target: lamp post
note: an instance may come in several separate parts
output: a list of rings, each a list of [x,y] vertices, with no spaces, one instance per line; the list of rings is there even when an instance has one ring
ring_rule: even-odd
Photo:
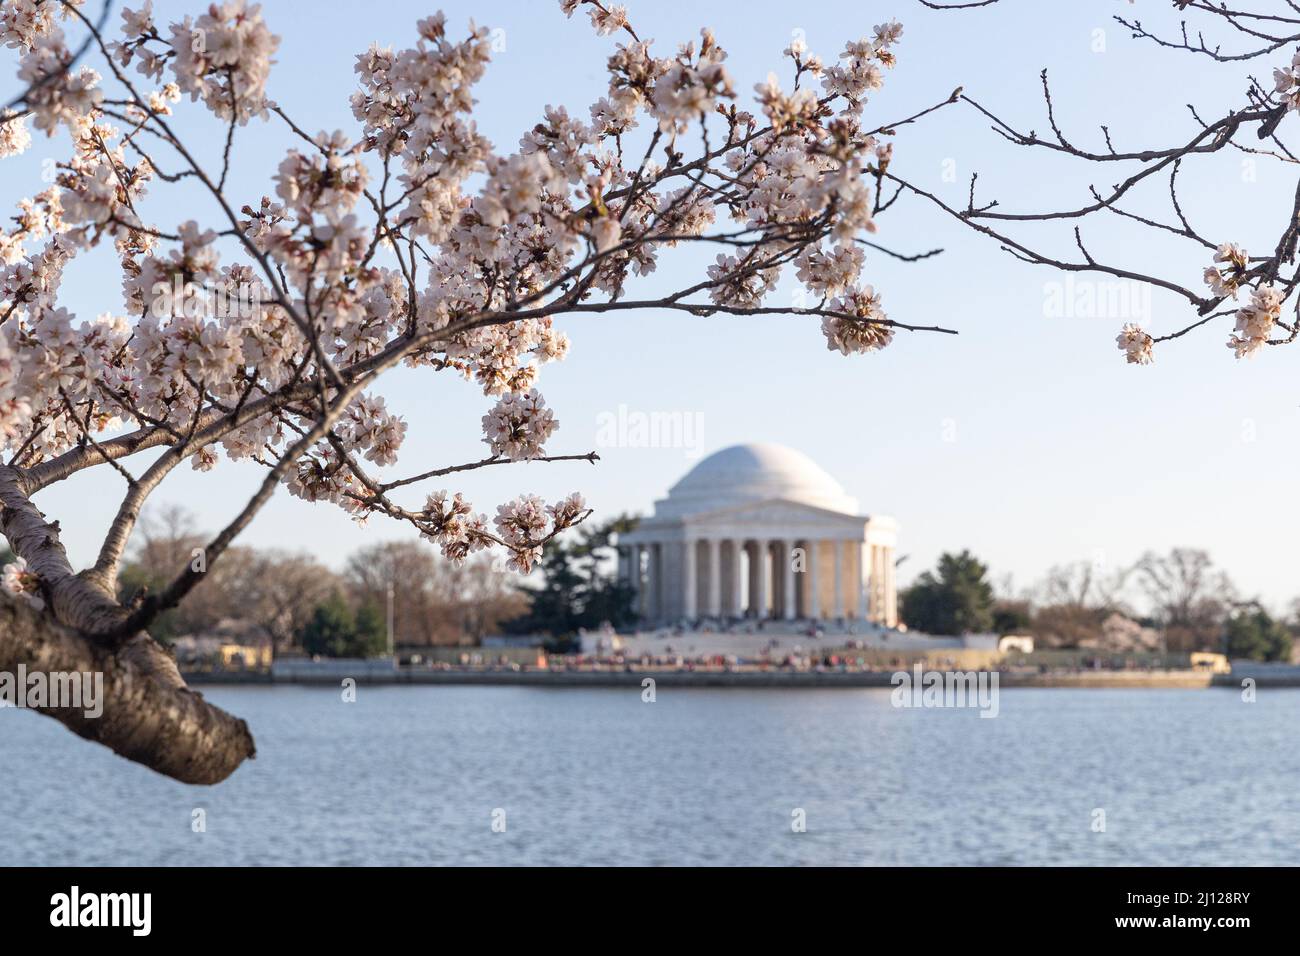
[[[392,583],[388,582],[386,590],[387,602],[387,608],[386,623],[388,656],[396,662],[395,653],[394,630],[394,589]]]

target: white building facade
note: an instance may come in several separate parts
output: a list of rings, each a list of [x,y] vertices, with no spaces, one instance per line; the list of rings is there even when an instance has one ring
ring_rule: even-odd
[[[897,527],[892,517],[859,515],[857,504],[829,474],[801,452],[773,444],[747,444],[726,448],[704,459],[655,503],[653,514],[618,540],[619,576],[635,588],[640,619],[648,625],[730,619],[837,620],[858,619],[893,628],[898,622],[894,567]]]

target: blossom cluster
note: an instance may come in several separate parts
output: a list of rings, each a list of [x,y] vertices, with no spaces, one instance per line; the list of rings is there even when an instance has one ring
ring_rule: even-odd
[[[73,52],[65,45],[61,29],[54,25],[45,35],[38,35],[20,62],[18,77],[28,90],[25,98],[33,126],[51,137],[61,125],[75,136],[91,112],[99,106],[103,99],[100,74],[86,65],[72,71]]]
[[[499,507],[493,523],[499,536],[510,550],[509,567],[527,574],[541,554],[544,541],[577,523],[587,512],[582,496],[575,493],[552,505],[546,505],[542,499],[534,495],[524,495]]]
[[[1274,68],[1275,92],[1282,96],[1288,110],[1295,110],[1300,109],[1300,50],[1296,50],[1288,67]]]
[[[47,0],[6,0],[0,7],[0,45],[28,52],[40,38],[48,37],[58,32],[57,19],[66,19],[72,15],[70,8],[76,8],[84,5],[84,0],[71,0],[67,3],[54,3]]]
[[[1250,288],[1250,301],[1235,312],[1235,326],[1226,344],[1238,358],[1253,357],[1267,344],[1279,320],[1286,292],[1265,282],[1251,288],[1249,282],[1258,281],[1251,272],[1248,253],[1236,243],[1223,243],[1216,249],[1212,265],[1204,269],[1204,280],[1215,297],[1236,299],[1241,288]],[[1125,324],[1116,340],[1119,349],[1125,352],[1127,363],[1149,365],[1153,360],[1153,338],[1134,323]]]
[[[534,388],[522,393],[511,393],[504,395],[483,419],[484,439],[495,455],[512,460],[524,460],[541,457],[545,454],[543,445],[558,426],[558,422],[540,394]]]
[[[1235,297],[1248,266],[1248,255],[1245,250],[1232,243],[1224,243],[1218,247],[1214,256],[1214,265],[1206,267],[1204,274],[1204,280],[1216,297]]]
[[[1226,345],[1233,349],[1237,358],[1252,357],[1268,342],[1270,333],[1279,317],[1284,296],[1282,291],[1271,285],[1261,285],[1252,291],[1250,303],[1237,311],[1235,328]]]
[[[836,298],[831,303],[831,310],[852,317],[836,316],[827,316],[823,321],[822,329],[827,341],[828,350],[838,350],[843,355],[872,352],[885,347],[893,338],[893,328],[883,323],[884,314],[880,306],[880,297],[870,285],[862,289]]]
[[[1127,323],[1116,338],[1118,348],[1126,353],[1126,362],[1132,364],[1151,364],[1153,360],[1153,340],[1151,336],[1134,323]]]
[[[19,556],[6,565],[0,578],[0,590],[23,601],[39,611],[45,606],[39,578],[27,569],[27,562]]]
[[[853,112],[860,112],[867,93],[878,90],[883,86],[884,77],[881,67],[890,68],[896,62],[891,47],[899,41],[903,30],[899,23],[892,21],[874,27],[874,37],[849,43],[839,58],[845,62],[827,67],[824,72],[823,88],[827,95],[846,97]]]
[[[379,466],[388,466],[396,463],[398,453],[407,430],[407,424],[403,419],[388,412],[383,397],[360,396],[351,403],[345,412],[343,425],[337,429],[341,438],[349,448],[362,452],[366,459]]]
[[[11,110],[0,110],[0,159],[18,155],[24,152],[30,147],[32,140],[23,116]]]
[[[496,533],[489,532],[487,515],[474,513],[472,507],[459,492],[450,497],[444,489],[429,496],[419,520],[423,537],[439,545],[442,554],[452,560],[458,561],[495,543],[503,544],[509,551],[508,567],[526,574],[540,557],[545,542],[581,521],[589,513],[581,496],[574,494],[549,506],[536,495],[523,495],[500,506],[492,523]]]
[[[151,0],[145,0],[140,10],[122,9],[124,40],[113,50],[123,67],[138,58],[138,72],[157,80],[169,60],[177,87],[193,100],[202,100],[215,116],[244,125],[253,117],[266,117],[266,82],[280,39],[269,30],[261,15],[261,6],[236,0],[211,4],[199,18],[188,17],[169,26],[169,38],[162,38],[154,23]]]

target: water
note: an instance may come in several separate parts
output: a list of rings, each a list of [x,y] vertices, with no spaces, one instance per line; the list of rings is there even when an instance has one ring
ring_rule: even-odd
[[[219,787],[193,788],[170,781],[80,740],[46,717],[0,709],[0,748],[7,774],[0,796],[0,863],[93,865],[356,864],[868,864],[1243,865],[1300,863],[1300,691],[1266,689],[1249,705],[1234,690],[1003,690],[997,719],[981,719],[975,710],[902,710],[891,707],[887,690],[660,690],[657,703],[642,703],[639,688],[361,687],[357,703],[344,704],[337,690],[299,687],[208,688],[208,698],[250,721],[260,754]],[[807,833],[792,833],[793,810],[806,811]],[[194,809],[206,810],[207,832],[190,829]],[[1096,807],[1105,810],[1105,833],[1091,832]],[[505,833],[491,831],[496,809],[505,811]]]

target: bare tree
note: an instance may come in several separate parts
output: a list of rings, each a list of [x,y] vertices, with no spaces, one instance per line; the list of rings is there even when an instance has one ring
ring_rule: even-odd
[[[229,558],[240,552],[233,567],[218,568],[227,571],[229,583],[225,595],[229,603],[225,616],[248,619],[264,628],[271,638],[274,651],[278,652],[292,644],[305,626],[318,605],[325,601],[341,584],[339,576],[310,555],[236,548],[227,553]]]
[[[1111,612],[1123,610],[1123,592],[1130,572],[1124,568],[1106,572],[1093,562],[1080,561],[1052,567],[1036,589],[1038,607],[1034,615],[1034,631],[1043,646],[1077,647],[1100,633],[1104,621]]]
[[[461,642],[477,644],[482,638],[499,632],[502,623],[520,616],[528,610],[528,599],[520,589],[516,580],[501,573],[500,567],[490,560],[481,559],[458,567],[446,565],[455,577],[454,590],[458,612],[458,627]]]
[[[119,600],[128,603],[142,601],[150,591],[165,586],[178,567],[183,567],[200,556],[207,537],[199,530],[194,514],[176,503],[151,506],[143,512],[118,573],[116,592]],[[174,608],[154,621],[155,636],[165,638],[210,628],[225,614],[229,603],[223,578],[233,571],[240,558],[240,548],[230,550],[220,569],[207,576],[181,608]]]
[[[1131,574],[1131,569],[1123,568],[1106,571],[1093,562],[1080,561],[1051,567],[1039,587],[1040,602],[1049,605],[1095,608],[1108,611],[1122,609],[1124,589]]]
[[[433,583],[440,571],[434,551],[421,543],[412,541],[398,541],[369,546],[355,553],[348,560],[345,575],[346,586],[358,603],[368,603],[384,608],[390,586],[394,596],[394,633],[396,643],[408,645],[429,645],[446,642],[438,640],[450,623],[445,607],[439,607]]]
[[[1018,260],[1069,273],[1094,273],[1151,285],[1185,300],[1190,313],[1187,320],[1157,335],[1130,322],[1121,329],[1116,342],[1131,363],[1146,364],[1153,360],[1153,346],[1205,327],[1232,325],[1226,340],[1238,358],[1253,355],[1265,346],[1289,344],[1300,335],[1300,298],[1294,298],[1300,279],[1296,258],[1300,229],[1300,186],[1277,196],[1277,217],[1267,234],[1246,244],[1264,252],[1251,256],[1242,243],[1207,234],[1195,225],[1213,210],[1196,210],[1179,191],[1180,174],[1192,164],[1205,164],[1217,157],[1236,156],[1289,169],[1300,163],[1300,149],[1286,117],[1300,108],[1300,5],[1290,2],[1272,5],[1212,3],[1207,0],[1171,0],[1172,7],[1189,15],[1174,32],[1149,28],[1136,18],[1114,16],[1134,38],[1171,58],[1160,69],[1177,70],[1180,55],[1271,70],[1271,82],[1262,82],[1251,72],[1243,72],[1238,104],[1216,116],[1187,103],[1189,134],[1171,143],[1115,144],[1106,125],[1090,135],[1071,130],[1054,106],[1047,68],[1039,76],[1047,132],[1014,126],[971,94],[958,99],[990,122],[992,132],[1014,147],[1095,167],[1112,185],[1089,187],[1088,194],[1046,210],[1017,208],[978,190],[978,172],[972,175],[965,206],[955,206],[890,171],[884,177],[938,207],[952,218],[990,238]],[[1133,254],[1160,236],[1178,239],[1196,258],[1188,272],[1202,277],[1199,284],[1144,268]],[[1099,218],[1121,222],[1133,230],[1116,241],[1124,256],[1117,260],[1095,251],[1084,230]],[[1025,230],[1053,223],[1067,228],[1075,256],[1046,253],[1053,243]],[[974,16],[999,0],[948,3],[921,1],[928,8],[976,12],[957,15]],[[1133,77],[1135,89],[1149,82],[1149,76]],[[1151,212],[1158,202],[1165,211]]]
[[[431,548],[418,542],[400,541],[366,547],[349,558],[346,575],[350,590],[356,601],[383,608],[391,586],[394,598],[394,631],[396,643],[406,645],[470,644],[496,629],[500,622],[520,615],[528,604],[516,585],[517,579],[485,555],[458,564],[439,557]]]
[[[1167,646],[1172,650],[1204,650],[1218,647],[1222,636],[1223,621],[1236,594],[1227,574],[1215,569],[1207,551],[1187,548],[1174,548],[1167,555],[1147,554],[1136,565],[1137,579],[1149,599],[1155,616],[1165,630]]]
[[[866,249],[901,256],[867,238],[897,195],[885,196],[896,130],[956,101],[875,126],[862,120],[865,102],[894,61],[900,26],[884,23],[827,65],[796,43],[786,51],[794,86],[758,83],[756,112],[739,107],[722,49],[710,32],[665,58],[656,56],[618,8],[587,0],[561,0],[564,13],[586,12],[599,34],[621,38],[607,61],[608,89],[584,122],[555,106],[504,157],[473,126],[473,86],[489,66],[491,35],[479,27],[454,40],[440,14],[419,21],[414,46],[396,52],[373,47],[359,58],[354,134],[307,134],[266,92],[278,40],[256,9],[231,1],[161,29],[148,10],[125,10],[115,40],[83,13],[81,0],[0,0],[0,41],[20,54],[20,95],[0,119],[0,157],[23,151],[35,131],[71,138],[54,186],[30,198],[4,242],[0,289],[0,432],[8,459],[0,469],[0,530],[20,559],[5,570],[7,598],[0,600],[0,669],[38,661],[43,669],[105,672],[106,703],[100,720],[49,710],[76,732],[176,779],[204,784],[222,780],[255,751],[247,725],[191,692],[146,629],[211,574],[276,490],[341,507],[360,520],[393,519],[436,543],[451,561],[494,548],[517,570],[531,568],[547,542],[591,513],[578,494],[549,504],[527,495],[501,505],[492,521],[451,492],[404,497],[433,480],[518,461],[597,461],[594,452],[548,455],[543,446],[558,424],[535,385],[540,365],[568,351],[557,317],[626,312],[794,316],[820,322],[826,346],[845,355],[880,350],[899,330],[949,331],[891,320],[861,276]],[[144,504],[182,463],[207,471],[223,459],[255,463],[265,471],[258,489],[164,586],[123,607],[114,594],[118,568]],[[399,365],[466,376],[496,401],[483,418],[487,456],[414,474],[392,475],[408,425],[373,390],[381,374]],[[114,481],[124,487],[94,564],[74,570],[60,542],[60,526],[32,503],[41,490],[95,467],[104,501]],[[80,323],[58,304],[59,279],[87,249],[109,244],[120,258],[126,314]],[[251,122],[290,143],[274,173],[275,197],[233,197],[227,180]],[[632,294],[666,250],[701,243],[722,250],[704,277],[667,294]],[[793,266],[810,296],[804,309],[764,304],[784,266]],[[186,95],[218,121],[207,137],[183,139],[173,113]],[[85,33],[103,77],[68,48],[62,26]]]
[[[205,542],[205,538],[198,528],[195,515],[181,505],[169,504],[146,512],[142,517],[137,529],[138,536],[133,555],[134,561],[150,573],[167,574],[188,563]]]
[[[232,546],[179,607],[156,620],[155,631],[161,630],[171,636],[206,632],[227,618],[252,622],[265,630],[277,650],[291,643],[319,603],[342,584],[336,574],[309,555]],[[119,575],[118,594],[124,602],[141,601],[150,588],[167,583],[176,568],[203,557],[203,545],[209,537],[198,530],[194,515],[181,506],[169,505],[144,513],[129,548],[129,558]]]

